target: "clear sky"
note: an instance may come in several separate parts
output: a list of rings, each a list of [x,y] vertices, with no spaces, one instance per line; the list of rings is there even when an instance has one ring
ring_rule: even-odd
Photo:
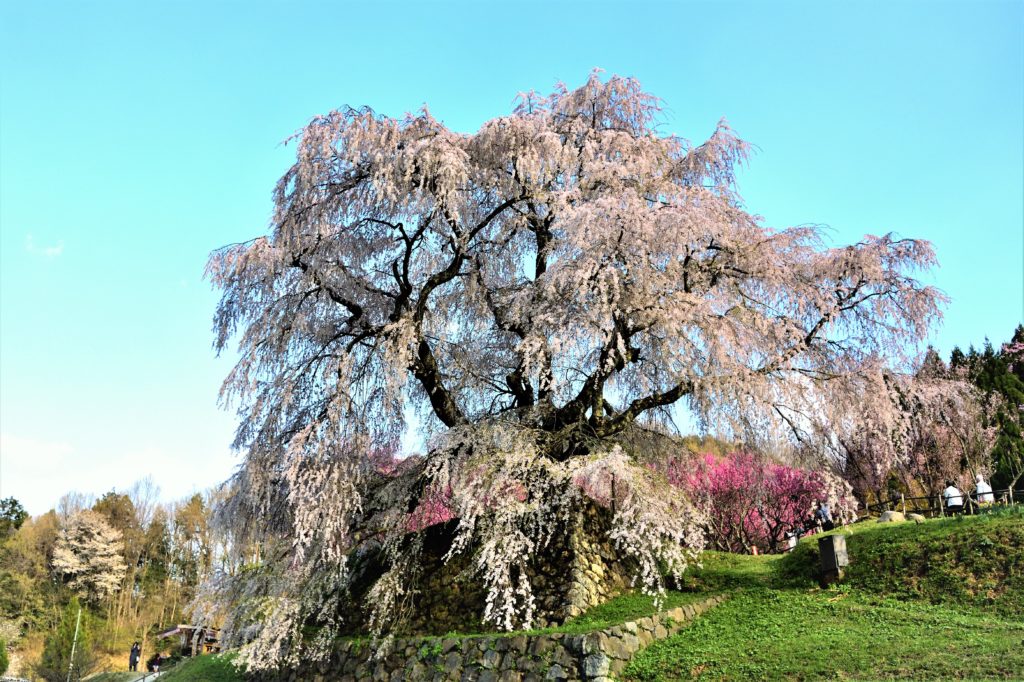
[[[6,2],[0,5],[0,497],[17,496],[34,515],[45,511],[68,489],[98,494],[151,474],[170,500],[207,487],[227,477],[238,459],[228,450],[235,419],[217,408],[217,391],[230,362],[211,353],[211,319],[216,297],[201,275],[211,249],[265,232],[271,208],[270,190],[293,154],[279,143],[314,115],[345,104],[362,105],[396,116],[425,104],[452,128],[470,132],[488,118],[507,113],[517,91],[581,84],[593,67],[636,78],[667,105],[666,130],[700,142],[722,117],[760,150],[739,179],[747,205],[772,225],[827,223],[838,244],[889,231],[933,241],[942,265],[929,277],[952,298],[944,324],[930,340],[946,355],[953,346],[1005,341],[1024,316],[1024,112],[1024,0],[959,2],[681,2],[657,4],[595,2],[222,2]]]

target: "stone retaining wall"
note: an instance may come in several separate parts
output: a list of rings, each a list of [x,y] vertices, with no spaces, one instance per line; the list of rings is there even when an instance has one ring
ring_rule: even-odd
[[[628,588],[633,571],[631,564],[620,560],[609,537],[610,512],[592,505],[577,511],[565,537],[556,538],[528,564],[529,580],[534,591],[535,609],[533,625],[540,628],[554,626],[616,596]],[[426,529],[423,584],[419,586],[411,620],[402,625],[402,634],[411,636],[424,633],[481,629],[486,593],[480,581],[472,576],[468,557],[460,554],[446,563],[443,558],[449,549],[454,525]],[[353,632],[366,625],[355,618]]]
[[[353,641],[344,642],[331,659],[304,669],[262,678],[264,682],[373,682],[422,681],[528,682],[546,680],[582,680],[598,682],[610,680],[624,669],[634,654],[654,641],[674,634],[696,616],[723,601],[724,596],[712,596],[700,602],[661,612],[655,615],[587,634],[501,635],[453,637],[396,638],[385,656],[373,661],[370,645]]]

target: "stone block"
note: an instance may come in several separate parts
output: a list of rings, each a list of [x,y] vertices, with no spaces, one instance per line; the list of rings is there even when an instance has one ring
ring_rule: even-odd
[[[603,632],[594,632],[586,635],[583,646],[579,653],[584,655],[589,654],[602,652],[610,639],[609,635]]]
[[[610,664],[609,658],[603,654],[591,654],[584,659],[583,666],[583,674],[586,679],[592,679],[596,677],[606,676],[609,672]]]
[[[480,665],[485,669],[495,669],[499,667],[501,662],[501,654],[497,651],[493,649],[489,649],[483,653],[483,655],[480,660]]]
[[[622,639],[614,639],[609,642],[608,647],[602,652],[612,660],[628,660],[635,651],[635,649],[630,649]]]
[[[563,646],[571,652],[575,654],[584,653],[585,649],[587,636],[583,635],[573,635],[565,638],[563,641]]]
[[[535,656],[542,656],[553,649],[555,645],[552,639],[546,636],[537,636],[529,646],[529,653]]]
[[[508,642],[508,650],[515,653],[520,654],[524,653],[526,650],[528,642],[527,637],[523,635],[518,635],[516,636],[507,638]]]
[[[567,650],[563,647],[557,647],[554,651],[554,653],[551,658],[552,662],[562,665],[565,669],[570,670],[575,668],[577,659]]]
[[[460,671],[462,666],[462,656],[455,652],[450,652],[445,659],[444,668],[445,672],[448,673]]]
[[[556,663],[549,667],[544,679],[549,680],[563,680],[568,678],[567,673],[561,665]]]

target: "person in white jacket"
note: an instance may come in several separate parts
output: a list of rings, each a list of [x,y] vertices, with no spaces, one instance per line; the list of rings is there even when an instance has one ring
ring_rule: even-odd
[[[947,481],[947,486],[942,494],[945,501],[946,509],[946,513],[952,515],[962,513],[964,501],[963,498],[963,493],[956,487],[952,481]]]
[[[976,498],[979,504],[990,504],[994,502],[994,497],[991,485],[983,479],[982,473],[976,476],[976,491],[975,489]]]

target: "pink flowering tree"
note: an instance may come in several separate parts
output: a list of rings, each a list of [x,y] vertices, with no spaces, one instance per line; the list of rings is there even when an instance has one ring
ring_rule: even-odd
[[[918,371],[905,389],[905,403],[910,425],[909,456],[903,467],[908,475],[918,480],[929,494],[937,497],[950,480],[966,491],[974,487],[974,475],[981,474],[988,478],[991,474],[991,450],[996,441],[997,427],[986,420],[981,392],[970,382],[966,368],[949,369],[934,350],[929,349]],[[998,395],[988,400],[995,412],[999,407]]]
[[[725,456],[703,455],[694,464],[677,461],[669,463],[666,474],[672,483],[686,492],[690,499],[697,500],[707,507],[706,538],[708,546],[724,551],[750,553],[755,547],[764,552],[778,552],[787,534],[806,529],[817,502],[827,503],[836,522],[848,520],[856,510],[856,502],[848,485],[832,474],[822,471],[813,471],[783,464],[762,455],[749,452],[735,452]]]
[[[966,367],[948,368],[934,350],[929,349],[912,374],[886,373],[881,387],[890,407],[889,418],[883,419],[868,413],[864,406],[855,408],[860,429],[852,432],[843,443],[845,451],[844,474],[859,495],[866,498],[869,494],[877,500],[888,500],[887,482],[902,478],[909,488],[915,482],[929,494],[937,496],[949,480],[966,489],[972,488],[975,474],[990,475],[992,467],[991,452],[998,431],[985,414],[985,396],[971,383]],[[989,407],[998,410],[1000,404],[998,395],[988,398]]]
[[[855,426],[845,416],[862,403],[883,422],[891,413],[875,391],[885,368],[901,363],[939,317],[940,294],[914,278],[936,261],[929,243],[884,235],[833,248],[815,226],[769,227],[744,207],[733,181],[750,148],[723,122],[699,145],[662,132],[659,102],[633,79],[592,75],[580,88],[521,94],[514,109],[471,132],[453,131],[426,110],[395,119],[367,109],[343,108],[315,118],[295,136],[296,160],[276,185],[270,233],[214,252],[207,271],[222,295],[215,320],[219,350],[238,340],[239,360],[222,387],[224,400],[240,407],[236,446],[245,456],[220,517],[268,549],[260,571],[220,578],[209,591],[226,608],[226,639],[243,646],[240,658],[255,669],[325,654],[344,614],[339,595],[349,588],[348,558],[372,541],[386,566],[367,596],[375,633],[392,630],[401,603],[422,583],[422,545],[409,530],[409,515],[424,497],[441,494],[456,521],[449,557],[465,553],[488,597],[484,619],[501,628],[529,627],[536,609],[529,563],[606,482],[617,481],[608,534],[647,590],[662,590],[662,570],[678,573],[701,547],[701,510],[618,444],[638,422],[655,419],[681,400],[701,418],[752,441],[783,436],[825,448]],[[418,410],[430,446],[424,456],[384,478],[368,453],[401,437],[410,410]],[[243,592],[261,606],[256,613],[232,597]],[[303,636],[312,620],[319,625],[316,642]]]

